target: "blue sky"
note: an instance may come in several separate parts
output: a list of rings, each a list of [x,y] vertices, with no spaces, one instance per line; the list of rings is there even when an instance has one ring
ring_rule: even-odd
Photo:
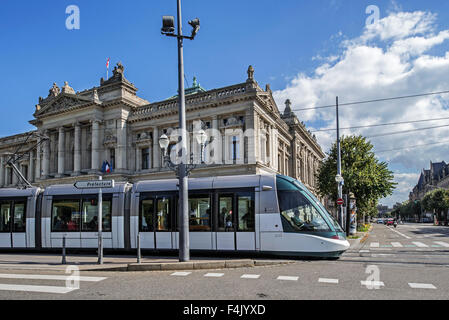
[[[449,28],[449,2],[439,0],[423,1],[302,0],[253,0],[237,1],[183,0],[184,33],[191,32],[187,21],[196,17],[201,18],[201,29],[195,42],[187,41],[185,47],[186,78],[190,82],[195,75],[203,87],[211,89],[245,81],[248,64],[255,66],[255,78],[263,88],[268,82],[276,93],[280,109],[285,96],[291,94],[295,108],[311,105],[302,95],[316,96],[313,102],[318,105],[333,103],[337,94],[346,102],[358,98],[379,98],[389,94],[382,86],[361,96],[350,94],[352,86],[333,88],[325,79],[339,63],[348,59],[348,46],[344,42],[359,39],[365,31],[366,9],[369,5],[379,6],[381,20],[401,12],[423,12],[435,14],[432,25],[421,34],[427,37]],[[39,96],[46,97],[53,81],[61,87],[66,80],[77,92],[98,85],[101,77],[106,77],[106,58],[111,57],[111,69],[119,60],[124,64],[126,77],[138,87],[140,96],[152,102],[162,100],[175,94],[177,89],[177,63],[176,40],[160,35],[161,15],[176,15],[176,0],[109,1],[61,0],[20,1],[3,0],[0,6],[0,59],[2,66],[0,107],[10,115],[0,119],[0,136],[6,136],[34,129],[29,123]],[[427,166],[430,159],[445,160],[440,148],[433,151],[426,151],[413,162],[404,153],[394,156],[382,153],[381,159],[388,161],[397,174],[406,175],[410,184],[423,166]],[[298,114],[313,129],[333,126],[333,116],[319,113]],[[67,16],[65,12],[67,5],[78,5],[81,15],[81,30],[67,30],[65,26]],[[385,39],[374,38],[366,45],[384,50],[398,40],[415,36],[414,33]],[[449,51],[448,44],[445,40],[437,45],[433,45],[419,55],[442,57]],[[369,119],[380,122],[396,117],[385,114],[381,117],[375,117],[371,114],[359,114],[352,118],[348,109],[349,125]],[[407,87],[401,86],[390,94],[416,93],[437,88],[436,83],[426,87],[416,84]],[[394,141],[389,145],[378,139],[373,140],[377,149],[408,145],[403,141]],[[430,108],[429,115],[408,113],[409,119],[431,118],[436,111]],[[305,93],[303,88],[296,88],[295,79],[303,79],[299,83],[313,85],[315,89]],[[317,135],[326,152],[332,136]],[[403,191],[387,201],[391,204],[405,195]],[[437,113],[444,112],[446,108],[439,108]],[[417,61],[415,57],[407,62]],[[367,63],[372,59],[366,56]]]

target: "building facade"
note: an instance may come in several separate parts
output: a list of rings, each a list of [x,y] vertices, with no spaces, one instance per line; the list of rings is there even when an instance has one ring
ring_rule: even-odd
[[[423,169],[420,176],[417,184],[410,193],[409,198],[410,201],[422,200],[424,198],[425,194],[433,190],[441,188],[444,189],[449,189],[449,164],[446,164],[444,161],[436,163],[430,162],[430,170]]]
[[[125,78],[123,65],[119,62],[108,80],[101,79],[99,87],[77,92],[66,82],[61,89],[55,83],[46,98],[40,98],[30,123],[37,128],[33,131],[0,139],[0,187],[16,187],[21,181],[7,163],[12,154],[19,155],[16,165],[26,179],[34,185],[45,186],[57,184],[71,184],[79,180],[97,179],[99,175],[107,175],[108,179],[133,182],[143,180],[173,178],[174,174],[166,165],[158,142],[161,135],[166,134],[172,143],[169,149],[170,155],[176,155],[178,136],[178,96],[159,102],[151,103],[137,95],[138,89]],[[294,177],[303,182],[312,192],[316,193],[315,174],[325,156],[315,138],[305,127],[291,110],[291,102],[287,100],[284,113],[280,112],[275,102],[269,85],[263,90],[254,79],[254,69],[250,66],[247,72],[248,76],[245,82],[214,90],[204,90],[194,78],[193,87],[186,89],[186,109],[188,133],[188,148],[197,167],[192,173],[193,177],[248,174],[256,174],[266,172],[276,172]],[[203,153],[194,136],[201,128],[209,137]]]

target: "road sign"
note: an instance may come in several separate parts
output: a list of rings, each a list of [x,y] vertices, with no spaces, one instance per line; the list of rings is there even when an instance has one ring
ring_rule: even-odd
[[[79,181],[74,184],[74,186],[78,189],[88,189],[107,188],[114,188],[115,184],[114,180],[94,180],[90,181]]]
[[[344,200],[340,198],[337,200],[337,205],[343,205],[344,204]]]

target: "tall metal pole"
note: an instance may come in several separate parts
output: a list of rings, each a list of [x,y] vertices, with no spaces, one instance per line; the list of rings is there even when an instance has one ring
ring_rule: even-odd
[[[185,262],[190,260],[189,239],[189,227],[188,204],[188,178],[186,169],[187,159],[187,145],[186,122],[185,97],[184,82],[183,44],[182,29],[181,0],[177,0],[177,7],[178,38],[178,63],[179,101],[179,124],[181,132],[181,162],[178,168],[179,184],[179,255],[179,262]]]
[[[340,143],[339,124],[339,111],[338,106],[339,108],[339,104],[338,95],[336,98],[336,112],[337,132],[337,175],[341,177],[341,148]],[[342,205],[338,205],[338,213],[340,221],[340,225],[343,226],[344,224],[342,208]],[[342,198],[343,197],[343,193],[342,186],[340,182],[338,182],[338,198]]]
[[[102,189],[100,185],[98,196],[98,217],[97,222],[98,220],[98,264],[103,264],[103,249],[102,228]],[[100,176],[99,178],[100,182],[102,180],[102,176]]]

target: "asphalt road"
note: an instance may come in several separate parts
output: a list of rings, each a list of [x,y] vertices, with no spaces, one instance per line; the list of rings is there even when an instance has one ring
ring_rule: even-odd
[[[287,265],[241,269],[201,270],[176,273],[172,271],[150,272],[82,272],[79,288],[72,281],[67,288],[64,273],[55,271],[9,270],[0,270],[0,300],[15,299],[68,299],[91,300],[99,299],[206,300],[297,300],[320,299],[368,300],[387,299],[399,300],[412,299],[449,299],[449,228],[435,227],[431,225],[409,224],[399,225],[397,229],[377,224],[365,242],[350,249],[337,261],[300,261]]]

